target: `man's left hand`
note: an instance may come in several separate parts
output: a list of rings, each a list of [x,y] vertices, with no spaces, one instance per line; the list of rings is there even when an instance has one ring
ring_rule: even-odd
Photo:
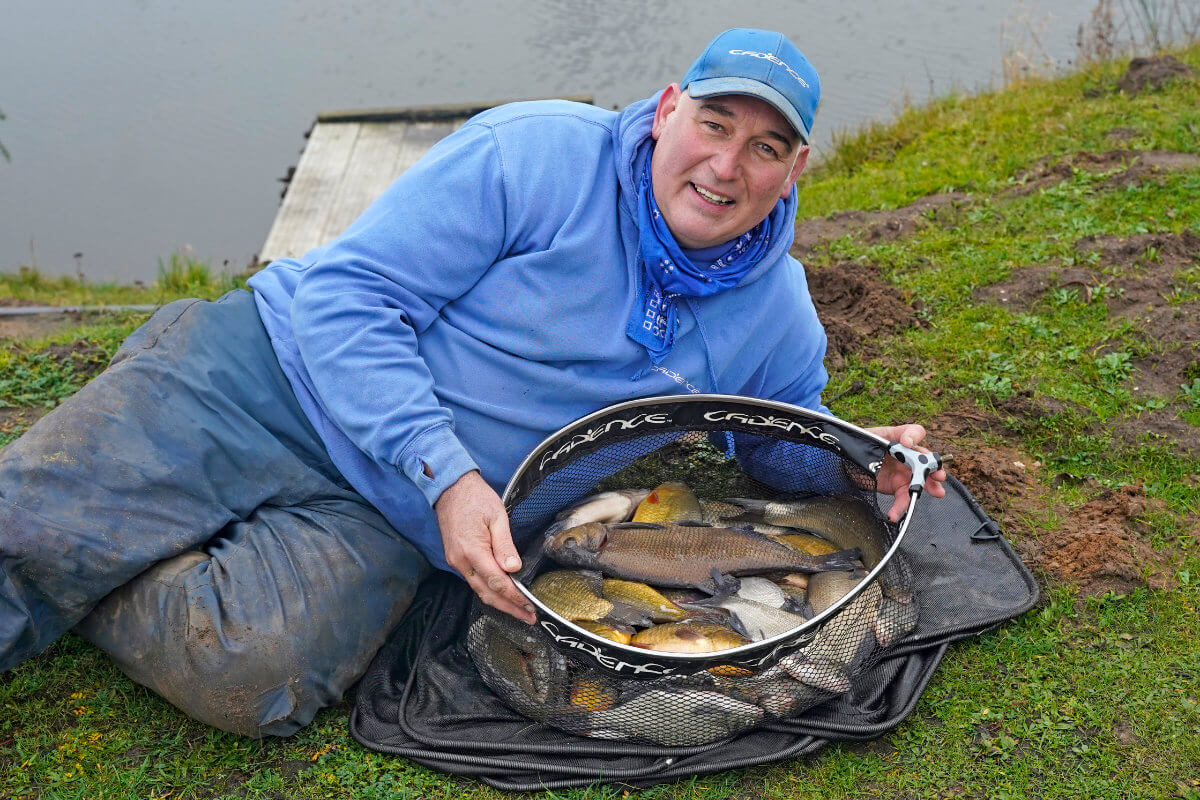
[[[888,513],[889,521],[898,522],[909,505],[909,484],[912,474],[911,469],[888,454],[884,460],[877,478],[877,487],[879,492],[894,495],[894,501]],[[926,434],[924,427],[918,424],[905,424],[901,425],[869,428],[869,431],[889,441],[897,441],[905,446],[929,454],[930,450],[920,445]],[[944,497],[946,493],[943,483],[947,478],[945,469],[938,469],[927,477],[924,489],[929,495],[939,498]]]

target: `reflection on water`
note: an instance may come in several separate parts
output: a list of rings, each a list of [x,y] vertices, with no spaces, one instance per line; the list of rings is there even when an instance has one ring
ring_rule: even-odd
[[[158,260],[186,244],[217,267],[242,268],[262,244],[278,206],[280,177],[298,158],[305,132],[318,111],[373,106],[397,106],[590,93],[605,107],[623,106],[679,79],[699,50],[721,29],[741,25],[776,28],[790,35],[820,71],[824,93],[815,133],[817,148],[829,146],[831,131],[891,115],[905,100],[998,83],[1005,46],[1001,26],[1036,25],[1048,55],[1064,63],[1073,53],[1076,26],[1085,19],[1095,0],[1054,0],[1017,6],[981,0],[847,0],[843,3],[767,0],[659,0],[655,3],[524,0],[409,2],[284,0],[186,2],[182,0],[9,0],[0,32],[0,126],[0,139],[12,153],[12,163],[0,163],[0,272],[30,263],[51,274],[75,274],[75,252],[90,279],[153,279]]]

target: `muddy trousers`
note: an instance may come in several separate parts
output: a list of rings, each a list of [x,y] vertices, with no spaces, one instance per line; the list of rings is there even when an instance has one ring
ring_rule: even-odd
[[[249,293],[239,290],[215,302],[184,300],[165,306],[128,338],[104,372],[0,453],[0,672],[38,653],[70,627],[110,654],[123,671],[199,721],[246,736],[287,735],[308,723],[319,709],[336,701],[360,675],[410,602],[429,565],[339,474],[281,372]]]

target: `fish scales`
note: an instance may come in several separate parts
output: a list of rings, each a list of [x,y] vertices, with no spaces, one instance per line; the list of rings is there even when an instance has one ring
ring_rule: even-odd
[[[818,572],[831,569],[851,569],[856,550],[819,557],[797,552],[766,537],[745,529],[669,524],[659,526],[630,523],[611,525],[593,523],[562,532],[547,543],[546,551],[555,561],[599,570],[607,575],[667,587],[712,586],[714,569],[721,574],[744,575],[772,571]]]

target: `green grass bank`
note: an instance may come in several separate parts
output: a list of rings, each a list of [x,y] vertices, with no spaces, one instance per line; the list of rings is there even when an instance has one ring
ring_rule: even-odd
[[[874,743],[830,746],[813,757],[662,786],[640,793],[646,798],[1128,798],[1200,798],[1200,261],[1200,46],[1173,53],[1197,72],[1133,94],[1117,88],[1128,62],[1096,64],[1079,73],[974,96],[951,96],[903,112],[895,122],[848,134],[802,182],[798,245],[831,337],[829,402],[836,413],[860,425],[911,419],[927,423],[938,449],[958,456],[953,470],[974,491],[1036,573],[1045,593],[1038,608],[1000,629],[954,646],[909,720]],[[346,705],[324,711],[311,726],[288,740],[249,741],[195,723],[125,678],[95,649],[70,635],[36,658],[0,678],[0,798],[492,798],[503,793],[362,749],[349,737]],[[94,375],[145,314],[108,314],[0,330],[0,442],[8,441]],[[162,302],[186,295],[216,296],[239,282],[176,259],[152,287],[91,286],[29,274],[0,276],[0,296],[10,303],[101,304]],[[619,787],[541,793],[546,798],[621,798]],[[832,286],[861,288],[861,303],[838,305]]]

